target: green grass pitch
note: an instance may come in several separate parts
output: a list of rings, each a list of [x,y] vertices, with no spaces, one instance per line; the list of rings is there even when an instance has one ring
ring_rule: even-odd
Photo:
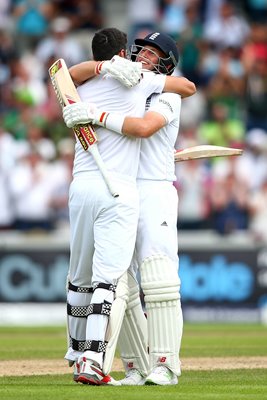
[[[97,387],[73,383],[71,373],[63,375],[19,376],[7,376],[0,377],[0,400],[64,400],[77,399],[81,400],[100,399],[118,400],[122,399],[131,400],[157,400],[162,399],[193,400],[197,399],[210,400],[256,400],[267,399],[267,368],[208,370],[183,370],[178,385],[167,387],[152,386],[134,387]],[[181,354],[181,359],[205,357],[249,357],[263,357],[267,357],[267,327],[262,325],[216,324],[205,325],[201,324],[185,324]],[[62,359],[65,353],[65,327],[34,327],[30,328],[6,327],[0,327],[0,362],[6,360],[31,360]],[[113,372],[113,378],[118,379],[123,377],[123,372]]]

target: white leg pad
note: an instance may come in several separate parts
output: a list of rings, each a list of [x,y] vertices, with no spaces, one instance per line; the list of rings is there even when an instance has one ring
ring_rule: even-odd
[[[148,326],[149,360],[150,371],[157,365],[165,365],[178,376],[181,374],[179,355],[182,335],[182,314],[180,300],[180,280],[178,276],[177,267],[167,256],[159,254],[146,258],[140,267],[141,281],[141,285],[144,292]]]
[[[68,349],[66,354],[64,358],[70,361],[74,361],[78,359],[78,357],[83,353],[83,348],[77,349],[79,348],[73,349],[73,340],[77,341],[77,343],[81,343],[85,342],[86,338],[86,325],[87,321],[86,318],[75,317],[67,314],[67,329]],[[71,306],[84,307],[88,307],[90,303],[92,295],[91,293],[78,293],[68,289],[67,296],[67,301]]]
[[[103,372],[106,376],[110,373],[112,366],[119,336],[127,304],[129,295],[128,280],[127,271],[119,278],[115,293],[115,298],[112,304],[105,340],[108,342],[107,345],[103,365]]]
[[[128,272],[129,295],[129,299],[123,322],[119,338],[118,345],[125,370],[127,371],[131,368],[134,368],[141,372],[143,376],[147,376],[149,367],[148,352],[147,322],[144,314],[140,298],[140,291],[138,283],[134,277]]]

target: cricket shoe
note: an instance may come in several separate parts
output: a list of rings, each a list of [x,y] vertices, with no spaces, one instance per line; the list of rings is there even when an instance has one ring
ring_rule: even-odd
[[[73,380],[78,383],[78,379],[80,372],[80,365],[76,360],[73,365],[74,369],[73,374]]]
[[[133,368],[128,370],[124,379],[120,380],[121,385],[130,386],[135,385],[140,386],[145,384],[145,379],[144,377],[137,369]]]
[[[177,377],[170,369],[163,365],[160,365],[155,367],[152,371],[147,377],[145,381],[145,385],[174,385],[178,384],[178,379]]]
[[[85,384],[94,385],[101,386],[99,385],[121,386],[121,383],[112,378],[110,375],[104,375],[104,374],[100,368],[95,365],[94,365],[92,361],[87,359],[83,357],[79,360],[80,372],[76,382],[79,382]]]

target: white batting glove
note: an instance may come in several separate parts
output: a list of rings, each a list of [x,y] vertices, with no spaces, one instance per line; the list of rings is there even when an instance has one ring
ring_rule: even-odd
[[[98,110],[94,103],[77,102],[66,106],[63,109],[63,118],[67,127],[71,128],[76,125],[80,125],[88,123],[95,124],[102,126],[105,126],[105,121],[108,113]]]
[[[99,63],[96,67],[96,74],[104,74],[108,73],[126,87],[130,88],[134,86],[139,83],[142,77],[142,63],[137,62],[133,62],[129,60],[116,55],[109,61],[103,61]]]

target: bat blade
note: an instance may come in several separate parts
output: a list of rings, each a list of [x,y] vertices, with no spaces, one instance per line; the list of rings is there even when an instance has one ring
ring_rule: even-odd
[[[59,59],[53,63],[49,69],[49,75],[58,100],[62,108],[67,105],[81,101],[79,95],[70,75],[66,64],[63,59]],[[109,190],[113,197],[118,197],[119,195],[113,186],[110,180],[108,172],[99,152],[97,145],[98,139],[95,130],[92,125],[88,124],[78,125],[73,128],[74,133],[80,142],[85,151],[89,151],[92,155],[107,185]]]
[[[243,151],[242,149],[236,148],[227,147],[211,145],[196,145],[198,146],[193,146],[186,149],[180,150],[176,150],[174,156],[175,162],[179,162],[184,161],[197,159],[208,158],[228,156],[235,156],[242,155]]]

